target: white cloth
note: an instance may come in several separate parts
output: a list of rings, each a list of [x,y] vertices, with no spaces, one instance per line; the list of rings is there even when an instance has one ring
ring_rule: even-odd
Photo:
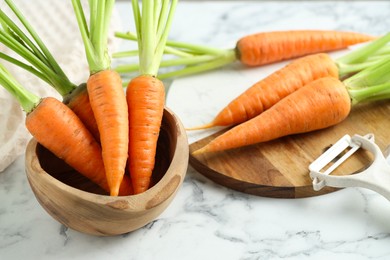
[[[78,84],[85,82],[89,74],[89,70],[81,37],[73,10],[71,1],[23,0],[13,0],[17,6],[31,24],[55,58],[73,83]],[[0,172],[7,168],[17,157],[24,153],[27,143],[31,137],[24,125],[25,115],[14,98],[0,86]],[[4,61],[0,60],[10,71],[22,85],[40,97],[53,96],[61,99],[60,95],[51,87],[33,75]],[[120,30],[120,23],[119,16],[114,9],[111,25],[109,40],[109,52],[115,52],[119,41],[114,37],[113,32]],[[0,7],[14,19],[7,5],[3,2]],[[0,51],[9,54],[13,54],[1,44]],[[87,0],[82,3],[86,4]]]

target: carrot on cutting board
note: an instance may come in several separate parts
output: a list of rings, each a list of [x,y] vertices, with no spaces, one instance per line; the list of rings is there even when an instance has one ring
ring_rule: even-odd
[[[289,95],[277,103],[271,108],[260,115],[235,127],[213,140],[205,146],[193,153],[194,155],[205,152],[213,152],[236,148],[248,145],[271,140],[288,135],[307,132],[327,127],[340,122],[347,116],[350,110],[350,99],[347,91],[343,84],[337,79],[332,77],[325,77],[312,82]]]
[[[142,11],[137,0],[132,0],[133,10],[136,28],[138,36],[139,56],[139,75],[131,80],[127,86],[126,95],[128,105],[129,123],[129,170],[133,186],[134,194],[145,192],[149,187],[153,169],[155,164],[155,158],[157,146],[157,142],[160,130],[165,101],[165,89],[162,81],[156,78],[160,62],[172,22],[174,12],[177,4],[177,0],[163,0],[160,5],[155,1],[142,1]]]
[[[166,52],[176,54],[179,58],[162,61],[161,66],[171,66],[184,65],[184,68],[165,73],[159,75],[159,79],[189,75],[218,68],[237,61],[247,66],[259,66],[272,63],[316,53],[327,52],[346,48],[355,44],[370,41],[377,37],[355,32],[328,30],[291,30],[287,31],[278,31],[264,32],[250,35],[243,37],[237,41],[235,48],[226,50],[199,45],[181,42],[168,41],[167,46],[175,48],[175,53],[171,49]],[[115,68],[118,72],[123,73],[131,72],[137,67],[131,64],[120,65]],[[117,32],[116,36],[124,39],[135,40],[136,36],[131,33],[123,33]],[[125,56],[125,53],[119,53],[115,55],[121,57]]]
[[[351,106],[363,101],[372,101],[390,98],[390,59],[383,59],[382,61],[365,69],[353,76],[343,81],[333,77],[324,77],[311,82],[281,100],[269,109],[257,116],[247,121],[236,126],[219,136],[203,147],[194,152],[193,155],[209,152],[216,152],[268,141],[289,135],[308,132],[328,127],[337,124],[346,118],[350,112]]]
[[[357,72],[376,63],[380,62],[384,56],[377,53],[385,48],[390,39],[390,33],[365,46],[357,49],[335,60],[334,60],[326,53],[312,54],[295,60],[280,69],[254,84],[223,108],[210,123],[197,127],[187,128],[187,130],[196,130],[208,128],[216,126],[226,126],[235,125],[246,121],[260,114],[274,105],[285,97],[314,80],[325,77],[345,78],[348,74]]]
[[[0,9],[0,17],[1,24],[0,35],[0,42],[15,53],[26,60],[28,64],[0,52],[0,58],[1,58],[33,74],[44,81],[55,89],[63,98],[63,102],[71,108],[83,122],[88,129],[93,135],[98,142],[99,140],[99,134],[94,116],[90,107],[87,90],[86,92],[85,83],[78,86],[71,82],[44,43],[26,18],[20,11],[12,0],[4,0],[17,19],[20,25],[18,25]]]
[[[108,192],[109,190],[102,159],[100,146],[93,137],[74,112],[68,107],[57,99],[51,97],[41,98],[30,92],[21,86],[4,67],[0,64],[0,83],[19,103],[26,113],[25,125],[35,139],[59,158],[63,160],[77,171],[95,183]],[[121,195],[131,195],[132,191],[129,185],[129,178],[123,182],[121,189]]]
[[[128,133],[129,129],[128,118],[128,111],[125,94],[122,86],[122,82],[118,73],[110,69],[111,63],[110,59],[108,55],[107,45],[109,26],[113,7],[115,0],[103,0],[89,1],[90,15],[89,27],[86,21],[84,11],[80,0],[72,0],[73,6],[84,44],[87,58],[90,70],[90,76],[87,82],[87,89],[91,106],[98,128],[100,135],[100,141],[102,149],[102,155],[108,183],[110,190],[110,195],[115,196],[119,194],[120,185],[124,177],[128,154]]]

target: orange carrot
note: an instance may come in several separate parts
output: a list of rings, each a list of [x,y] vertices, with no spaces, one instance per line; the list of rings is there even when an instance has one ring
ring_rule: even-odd
[[[325,77],[320,79],[313,81],[289,95],[261,114],[254,118],[234,127],[216,138],[206,145],[193,153],[194,155],[207,152],[215,152],[249,145],[264,142],[288,135],[308,132],[328,127],[337,124],[347,117],[351,108],[351,100],[348,92],[344,84],[338,79],[331,77]]]
[[[157,144],[163,115],[165,100],[165,89],[162,81],[156,78],[157,73],[160,63],[172,21],[173,15],[177,4],[177,0],[164,0],[159,4],[155,1],[142,1],[142,16],[140,5],[138,0],[132,0],[134,18],[138,34],[139,58],[139,76],[132,79],[127,86],[126,95],[128,105],[129,123],[129,170],[135,194],[141,193],[148,190],[154,167]]]
[[[240,39],[237,43],[236,50],[238,59],[244,64],[250,66],[258,66],[315,53],[336,50],[345,48],[351,45],[372,40],[377,38],[373,36],[352,32],[317,30],[294,30],[290,31],[284,31],[266,32],[249,35]]]
[[[202,129],[215,126],[225,126],[238,124],[248,120],[258,115],[278,102],[282,99],[313,80],[328,76],[338,78],[338,69],[335,63],[329,55],[321,53],[322,54],[315,54],[300,58],[290,63],[281,69],[254,84],[244,92],[232,101],[218,113],[211,123],[199,127],[189,128],[186,130]]]
[[[118,73],[110,69],[111,61],[109,56],[107,47],[109,26],[113,8],[115,1],[111,0],[98,0],[89,2],[90,14],[90,23],[86,22],[82,5],[80,0],[72,0],[73,6],[81,34],[83,40],[90,71],[90,76],[87,82],[87,89],[92,110],[99,130],[103,161],[111,196],[118,196],[120,185],[124,177],[128,154],[128,137],[129,139],[128,111],[125,94],[122,87],[122,82]]]
[[[128,104],[129,118],[129,169],[135,195],[149,189],[150,180],[155,163],[155,158],[157,145],[163,112],[165,96],[165,91],[163,82],[154,77],[145,75],[141,75],[131,80],[127,88],[126,95]]]
[[[128,130],[129,130],[127,106],[126,100],[122,86],[122,82],[119,74],[111,70],[103,70],[90,76],[87,82],[87,86],[90,102],[99,130],[102,149],[102,155],[108,182],[111,192],[112,197],[118,195],[120,186],[126,166],[128,151]]]

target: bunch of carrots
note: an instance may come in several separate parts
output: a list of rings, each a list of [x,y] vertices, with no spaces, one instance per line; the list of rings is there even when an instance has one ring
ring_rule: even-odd
[[[390,61],[387,54],[388,49],[386,45],[390,40],[390,33],[334,61],[328,55],[323,53],[310,55],[297,59],[253,85],[223,108],[211,123],[191,129],[202,129],[215,126],[233,126],[233,127],[193,153],[194,155],[209,152],[216,152],[268,141],[289,135],[308,132],[332,126],[341,122],[349,115],[352,106],[364,101],[380,100],[389,98],[390,84],[389,78],[390,66]]]
[[[36,140],[79,172],[99,185],[112,196],[137,194],[148,190],[155,161],[155,155],[164,107],[165,93],[161,78],[191,74],[220,67],[237,60],[249,66],[257,66],[314,53],[335,50],[354,44],[371,40],[373,37],[356,33],[325,31],[298,31],[262,33],[245,37],[239,40],[236,47],[230,50],[220,50],[208,47],[168,41],[168,35],[178,0],[143,1],[141,6],[137,0],[131,0],[137,34],[122,35],[138,42],[137,53],[139,62],[131,69],[137,69],[139,75],[131,80],[124,92],[120,68],[112,69],[110,56],[107,49],[108,29],[115,0],[89,1],[90,17],[88,22],[80,0],[71,0],[84,44],[90,75],[84,84],[76,85],[71,82],[33,28],[11,0],[5,0],[24,28],[20,28],[0,9],[0,42],[22,57],[22,61],[0,53],[0,58],[24,69],[38,77],[55,89],[63,97],[62,101],[49,97],[40,98],[19,84],[4,66],[0,65],[0,84],[12,94],[26,113],[26,126]],[[313,120],[309,115],[300,116],[305,110],[283,115],[279,121],[271,111],[285,111],[284,106],[301,107],[321,103],[326,107],[333,106],[338,107],[332,113],[311,124],[322,127],[340,121],[350,112],[350,97],[357,102],[371,95],[365,92],[383,93],[375,98],[387,97],[383,73],[375,73],[378,66],[387,66],[380,52],[390,38],[386,36],[368,45],[364,50],[335,61],[325,54],[314,54],[294,61],[285,68],[253,87],[245,96],[252,96],[254,100],[234,101],[235,113],[228,112],[230,119],[225,115],[206,126],[245,124],[257,119],[260,115],[265,118],[253,124],[257,127],[268,124],[272,139],[277,137],[270,126],[280,127],[280,122],[289,119],[306,117]],[[213,143],[197,152],[207,152],[227,149],[271,138],[256,139],[265,130],[252,126],[253,137],[242,126],[242,131],[247,138],[239,144],[230,137]],[[186,65],[184,69],[177,70],[174,74],[158,75],[160,66]],[[307,125],[307,122],[294,122],[287,128],[292,130],[280,134],[291,134],[300,124]],[[164,53],[172,53],[179,57],[175,61],[162,61]],[[359,71],[356,75],[342,82],[338,79]],[[368,74],[372,81],[369,89],[364,85]],[[295,103],[307,95],[312,96],[310,100]],[[277,78],[292,79],[286,83],[278,82]],[[242,102],[250,106],[244,107]]]
[[[84,84],[77,86],[70,81],[36,32],[11,0],[5,1],[24,28],[20,28],[0,9],[0,18],[1,24],[0,41],[21,57],[23,61],[1,53],[0,58],[24,69],[43,80],[59,92],[63,98],[62,102],[52,97],[40,98],[20,85],[4,66],[0,67],[0,84],[14,96],[26,113],[26,127],[37,141],[82,174],[100,186],[112,196],[137,194],[145,191],[149,188],[162,118],[164,106],[164,85],[156,77],[160,62],[172,22],[177,0],[151,1],[143,1],[141,10],[138,1],[133,1],[134,16],[139,38],[139,52],[140,76],[131,81],[125,94],[120,75],[111,68],[111,62],[107,47],[108,31],[111,16],[115,0],[103,0],[89,1],[90,18],[88,23],[80,0],[71,0],[84,44],[90,71],[90,75]],[[130,171],[131,175],[125,174]]]

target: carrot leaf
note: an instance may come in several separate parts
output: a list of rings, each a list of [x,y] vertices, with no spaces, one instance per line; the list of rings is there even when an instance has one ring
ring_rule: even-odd
[[[32,111],[40,101],[40,98],[31,92],[21,86],[6,68],[1,64],[0,65],[0,85],[2,85],[19,103],[25,112],[28,113]]]

